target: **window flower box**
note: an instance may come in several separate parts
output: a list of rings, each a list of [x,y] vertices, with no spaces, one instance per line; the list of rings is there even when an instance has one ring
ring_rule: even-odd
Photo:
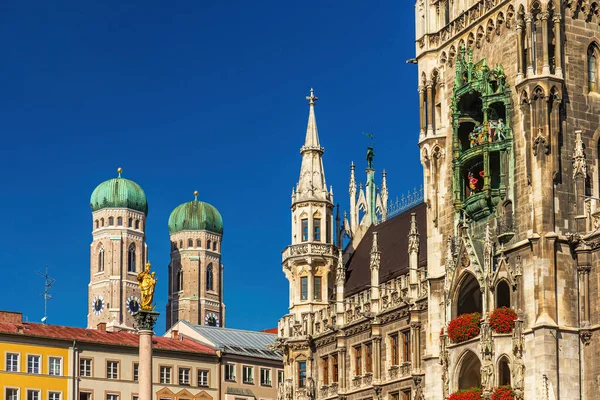
[[[447,399],[449,400],[480,400],[482,399],[481,392],[481,388],[471,388],[469,389],[461,390],[450,395],[451,396]]]
[[[492,400],[514,400],[515,396],[510,386],[502,386],[495,388],[495,389],[492,395]]]
[[[489,316],[489,322],[490,326],[494,332],[499,334],[506,333],[511,333],[515,325],[515,320],[519,319],[517,313],[513,309],[506,307],[500,307],[502,308],[497,308],[492,311]]]
[[[472,313],[470,314],[464,314],[459,316],[451,321],[450,322],[447,329],[448,336],[453,343],[460,343],[473,338],[480,334],[480,327],[481,313]]]

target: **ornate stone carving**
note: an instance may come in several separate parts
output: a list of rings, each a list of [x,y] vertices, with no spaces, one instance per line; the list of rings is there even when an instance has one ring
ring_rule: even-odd
[[[492,334],[492,330],[488,322],[485,321],[481,323],[481,329],[480,344],[482,359],[490,362],[493,358],[494,350],[494,344]]]
[[[585,158],[584,147],[581,135],[582,131],[576,131],[576,135],[575,148],[573,158],[573,179],[581,178],[585,179],[587,176],[587,168]]]
[[[481,385],[484,392],[491,392],[493,385],[494,367],[492,361],[486,361],[481,368]]]
[[[519,390],[523,390],[524,378],[524,368],[525,368],[523,360],[519,357],[515,357],[513,361],[511,370],[512,374],[512,384],[513,388]]]
[[[580,333],[580,337],[582,342],[585,346],[589,346],[592,336],[592,331],[588,330],[581,330]]]
[[[151,311],[141,310],[134,314],[133,316],[136,322],[138,330],[148,330],[153,331],[156,322],[159,315],[159,312]]]
[[[549,154],[550,149],[542,127],[537,128],[537,134],[533,142],[533,154],[537,157],[542,151],[545,155]]]

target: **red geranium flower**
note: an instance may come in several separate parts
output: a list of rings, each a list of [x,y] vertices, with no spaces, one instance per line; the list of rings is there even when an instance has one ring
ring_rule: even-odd
[[[459,391],[452,394],[450,396],[447,400],[480,400],[482,399],[481,394],[481,388],[476,387],[478,388],[472,388]]]
[[[501,307],[493,310],[489,317],[489,323],[494,332],[499,333],[511,333],[515,325],[515,321],[518,317],[517,313],[513,309],[506,307]]]
[[[511,388],[510,386],[503,386],[495,388],[495,389],[492,395],[492,400],[514,400],[514,393]]]
[[[448,337],[455,343],[459,343],[475,337],[480,334],[480,325],[481,313],[473,313],[471,314],[464,314],[452,320],[449,324],[447,329]]]

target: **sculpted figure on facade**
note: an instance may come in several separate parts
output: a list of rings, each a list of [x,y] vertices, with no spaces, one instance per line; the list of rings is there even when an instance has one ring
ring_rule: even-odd
[[[138,284],[140,288],[141,292],[141,309],[147,311],[153,311],[155,307],[153,304],[154,290],[157,280],[155,277],[156,272],[150,272],[151,263],[146,263],[145,269],[137,275]]]
[[[493,387],[493,378],[494,370],[492,362],[488,361],[482,365],[481,370],[481,386],[484,391],[491,391]]]

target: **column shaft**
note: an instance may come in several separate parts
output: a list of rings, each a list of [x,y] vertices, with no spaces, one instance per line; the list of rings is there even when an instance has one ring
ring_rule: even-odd
[[[153,330],[140,330],[139,335],[139,400],[152,400],[152,342]]]

